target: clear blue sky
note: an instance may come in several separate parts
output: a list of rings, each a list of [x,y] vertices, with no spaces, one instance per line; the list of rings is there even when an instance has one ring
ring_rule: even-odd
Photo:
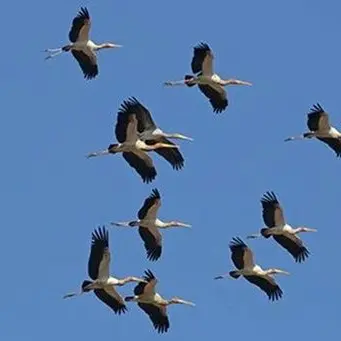
[[[326,146],[316,141],[284,143],[282,139],[306,130],[306,112],[317,100],[328,111],[335,126],[341,127],[340,84],[340,3],[336,1],[209,1],[198,1],[43,1],[7,1],[2,7],[1,102],[0,128],[1,152],[0,202],[2,232],[0,254],[2,272],[0,288],[1,295],[0,340],[92,340],[96,338],[166,340],[225,338],[245,340],[261,327],[263,340],[283,341],[290,337],[320,341],[323,337],[336,336],[339,330],[340,275],[330,273],[338,268],[340,228],[335,222],[339,220],[341,189],[339,178],[341,163]],[[62,294],[77,288],[86,277],[91,233],[99,225],[115,220],[132,219],[153,187],[158,187],[164,200],[159,216],[164,219],[179,219],[193,224],[193,230],[172,230],[164,232],[164,249],[162,259],[155,263],[148,262],[137,230],[111,229],[112,273],[118,276],[141,275],[146,268],[151,268],[159,278],[158,291],[167,298],[177,295],[196,303],[197,307],[171,306],[169,310],[171,329],[167,335],[159,336],[144,313],[131,303],[127,315],[117,317],[91,294],[72,300],[62,300]],[[274,190],[283,204],[288,221],[294,225],[304,225],[319,229],[318,233],[302,235],[312,255],[304,264],[296,265],[290,256],[272,241],[256,240],[249,242],[255,253],[256,261],[264,267],[281,267],[293,275],[277,277],[285,295],[281,301],[270,304],[264,294],[244,280],[213,281],[213,277],[232,268],[228,244],[232,237],[256,232],[262,225],[259,197],[267,190]],[[119,155],[87,160],[86,153],[106,147],[114,141],[113,128],[118,107],[128,96],[135,96],[151,110],[157,123],[165,130],[182,132],[193,137],[196,141],[180,143],[186,159],[185,168],[178,173],[155,154],[158,177],[151,185],[145,185]],[[200,41],[207,41],[215,53],[216,70],[221,76],[236,77],[253,82],[253,87],[229,88],[230,106],[222,115],[214,115],[207,100],[194,88],[163,88],[162,81],[181,78],[189,72],[193,46]],[[123,49],[102,51],[99,56],[100,76],[94,81],[85,81],[75,60],[66,54],[45,62],[42,50],[66,44],[72,19],[82,5],[88,6],[93,22],[91,34],[94,42],[111,41],[124,45]],[[131,294],[134,284],[118,289],[124,295]],[[290,328],[280,327],[283,320]]]

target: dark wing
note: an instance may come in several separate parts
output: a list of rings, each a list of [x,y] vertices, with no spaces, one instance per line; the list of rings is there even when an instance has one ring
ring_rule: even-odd
[[[329,116],[324,110],[319,103],[317,103],[311,108],[309,113],[306,115],[308,116],[307,125],[310,131],[313,131],[328,132],[330,128],[329,120]]]
[[[265,225],[269,228],[271,228],[277,226],[281,226],[285,225],[285,221],[283,211],[277,198],[274,192],[269,192],[269,191],[265,193],[261,199],[262,209],[262,214]]]
[[[152,190],[152,192],[148,198],[146,198],[143,204],[138,213],[138,218],[142,220],[143,219],[147,216],[149,210],[150,210],[154,207],[155,212],[161,205],[161,197],[159,192],[156,188]],[[156,217],[156,213],[152,215]]]
[[[178,148],[158,148],[153,151],[158,154],[162,157],[168,162],[172,165],[173,169],[178,170],[182,169],[184,166],[184,159],[181,153]],[[158,142],[174,145],[174,143],[166,138],[162,137],[163,138],[158,139]],[[148,145],[152,145],[156,143],[156,141],[151,140],[147,140],[144,142]]]
[[[142,303],[138,303],[138,305],[149,317],[158,333],[163,333],[167,332],[170,326],[169,320],[167,314],[166,307],[161,307],[150,304]]]
[[[101,264],[103,260],[104,256],[109,250],[109,242],[108,231],[103,227],[99,228],[92,233],[92,237],[91,248],[90,254],[88,262],[88,272],[89,276],[92,280],[96,280],[98,277]]]
[[[127,161],[130,166],[136,170],[136,171],[141,177],[144,183],[148,183],[152,182],[155,178],[157,174],[155,167],[154,167],[152,159],[144,152],[142,151],[134,151],[134,153],[130,152],[123,152],[123,158]]]
[[[83,51],[77,50],[71,50],[72,54],[79,64],[82,70],[85,79],[91,79],[95,78],[98,74],[98,68],[96,56],[90,49],[87,49],[88,54],[84,53]]]
[[[239,238],[233,238],[229,245],[231,253],[232,253],[231,258],[233,262],[237,269],[242,269],[248,267],[248,268],[253,266],[254,264],[253,255],[251,249],[249,249],[247,245]]]
[[[121,314],[126,312],[127,308],[123,300],[113,287],[109,288],[104,289],[106,290],[100,289],[95,289],[94,292],[97,297],[108,306],[117,314]]]
[[[157,280],[153,273],[149,269],[145,271],[145,275],[143,277],[147,282],[148,283],[140,282],[138,283],[134,289],[134,294],[138,296],[143,294],[146,291],[150,291],[154,290],[154,288],[157,282]]]
[[[141,238],[143,240],[145,249],[146,249],[147,254],[147,258],[151,261],[155,261],[159,259],[161,255],[162,251],[162,237],[159,231],[155,226],[153,227],[146,227],[140,226],[138,230]]]
[[[269,276],[244,276],[246,280],[260,288],[260,289],[266,293],[269,299],[273,301],[277,300],[281,298],[283,293],[280,287],[278,286],[273,278]]]
[[[281,245],[284,248],[294,257],[295,261],[300,263],[304,261],[309,256],[309,252],[306,247],[304,247],[302,240],[295,235],[291,234],[284,234],[282,235],[273,235],[273,237],[277,243]]]
[[[335,138],[323,138],[317,137],[317,139],[323,142],[329,146],[335,153],[337,157],[341,157],[341,139]]]
[[[212,85],[208,85],[198,84],[198,86],[200,90],[209,100],[213,108],[213,112],[217,113],[221,113],[222,112],[226,109],[228,105],[228,101],[226,92],[224,88],[217,84],[214,88]]]
[[[72,26],[69,32],[69,40],[73,43],[74,43],[78,40],[80,41],[84,41],[88,40],[88,35],[91,23],[89,13],[86,7],[81,7],[81,9],[78,13],[76,17],[73,19]]]
[[[154,122],[148,109],[144,106],[134,97],[131,97],[127,99],[129,100],[125,100],[121,106],[120,111],[125,115],[135,114],[138,121],[138,124],[137,129],[139,133],[141,133],[146,130],[150,131],[154,131],[157,127]]]
[[[193,55],[191,63],[192,72],[196,74],[197,73],[202,72],[204,60],[209,57],[209,58],[213,58],[213,55],[211,50],[207,43],[200,43],[194,47],[193,51]]]

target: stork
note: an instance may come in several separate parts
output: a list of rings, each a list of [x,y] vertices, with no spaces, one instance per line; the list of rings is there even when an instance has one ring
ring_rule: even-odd
[[[104,155],[122,153],[123,157],[127,162],[141,177],[144,183],[150,183],[156,178],[157,173],[152,160],[146,152],[155,150],[159,148],[179,148],[179,146],[172,144],[160,142],[156,142],[148,144],[139,139],[137,130],[138,124],[136,117],[136,115],[122,109],[118,112],[115,130],[116,139],[119,143],[109,145],[107,149],[101,151],[89,153],[87,156],[89,158]]]
[[[329,120],[329,113],[325,112],[321,105],[318,103],[312,107],[307,115],[307,126],[310,131],[298,136],[289,137],[284,141],[289,141],[301,139],[310,139],[314,137],[328,145],[335,153],[337,157],[341,157],[341,133],[335,128],[330,125]]]
[[[260,266],[255,264],[252,250],[239,238],[233,238],[229,246],[231,253],[231,259],[237,270],[230,271],[229,273],[215,277],[215,279],[222,279],[228,276],[230,276],[235,279],[243,276],[246,280],[260,288],[268,297],[272,301],[278,300],[282,297],[283,293],[273,277],[276,274],[282,274],[289,275],[289,273],[280,269],[272,268],[264,271]]]
[[[262,216],[266,227],[261,229],[260,234],[252,234],[246,238],[256,238],[262,236],[266,238],[273,237],[275,241],[288,251],[293,257],[295,261],[300,263],[304,261],[310,254],[307,248],[303,244],[302,240],[299,238],[298,234],[302,232],[317,232],[316,229],[301,226],[301,227],[294,228],[287,224],[284,217],[284,212],[274,192],[267,191],[261,199],[262,211]]]
[[[214,55],[208,44],[202,42],[195,46],[191,64],[192,72],[196,75],[185,75],[184,80],[178,81],[168,81],[163,84],[166,86],[187,85],[189,87],[195,86],[197,84],[201,92],[208,98],[215,113],[221,113],[226,109],[229,103],[227,98],[227,94],[224,87],[230,85],[245,85],[252,86],[250,82],[234,79],[229,79],[225,80],[221,78],[215,72],[214,74],[213,63]]]
[[[127,308],[125,302],[115,289],[115,286],[122,286],[129,282],[145,282],[145,279],[130,276],[122,279],[118,279],[109,275],[109,270],[110,262],[111,254],[110,256],[108,231],[104,228],[99,228],[92,233],[92,238],[91,249],[88,264],[88,275],[94,281],[84,280],[81,286],[81,291],[64,295],[64,298],[74,297],[93,290],[98,299],[99,299],[113,310],[115,314],[121,314],[126,312]]]
[[[159,333],[164,333],[168,331],[170,324],[167,314],[167,306],[173,304],[183,304],[193,306],[195,306],[195,304],[191,302],[175,297],[169,300],[165,299],[158,294],[155,290],[156,285],[158,281],[155,277],[151,270],[146,270],[144,278],[147,283],[139,283],[134,289],[134,296],[129,296],[125,297],[125,301],[128,302],[132,301],[137,303],[140,308],[148,315],[155,329]]]
[[[162,251],[162,236],[158,229],[165,229],[173,227],[184,227],[189,228],[191,225],[177,221],[164,222],[157,218],[158,211],[161,206],[161,197],[159,191],[155,188],[149,196],[145,199],[143,204],[138,213],[138,220],[127,222],[112,222],[111,225],[129,227],[137,227],[141,238],[143,240],[145,249],[147,253],[147,258],[152,261],[156,261],[160,258]]]
[[[85,79],[94,79],[98,74],[98,66],[97,62],[96,51],[103,49],[123,47],[120,45],[109,43],[97,44],[89,39],[89,33],[91,25],[90,16],[87,7],[81,7],[81,8],[76,17],[74,17],[71,28],[69,32],[69,39],[71,43],[60,48],[54,49],[48,49],[44,50],[49,54],[45,59],[49,59],[62,53],[71,51],[72,54],[77,61],[83,73]]]
[[[135,97],[131,97],[125,100],[122,105],[120,109],[132,114],[135,114],[138,122],[138,126],[137,127],[140,139],[148,144],[153,144],[157,142],[160,142],[168,144],[174,144],[168,138],[186,140],[193,141],[193,139],[179,133],[166,133],[162,131],[159,127],[157,127],[153,119],[149,110],[143,105]],[[173,168],[177,170],[181,169],[184,165],[184,159],[182,155],[178,149],[163,148],[159,148],[154,151],[158,154],[171,164]]]

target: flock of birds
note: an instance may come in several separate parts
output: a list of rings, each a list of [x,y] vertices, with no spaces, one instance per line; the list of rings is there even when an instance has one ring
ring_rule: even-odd
[[[80,292],[67,294],[65,298],[79,295],[91,291],[117,314],[121,314],[127,311],[126,302],[135,302],[149,317],[155,329],[160,333],[167,332],[170,326],[166,307],[171,304],[185,304],[193,306],[193,303],[179,298],[166,299],[156,292],[157,279],[151,270],[146,270],[143,277],[132,276],[121,279],[110,276],[110,254],[108,230],[104,227],[99,227],[92,234],[91,248],[88,264],[88,274],[91,280],[83,280]],[[156,177],[157,173],[152,158],[147,154],[153,151],[162,157],[176,170],[180,170],[184,165],[184,158],[179,149],[170,139],[192,140],[191,138],[178,133],[165,133],[155,123],[149,110],[140,102],[134,96],[124,101],[118,111],[115,132],[117,143],[110,144],[105,150],[90,153],[88,157],[120,153],[126,161],[139,175],[144,183],[151,183]],[[193,75],[186,75],[182,81],[170,81],[163,83],[167,86],[185,85],[191,87],[197,85],[202,93],[208,98],[214,112],[221,113],[228,107],[227,93],[224,87],[228,85],[252,85],[248,82],[234,79],[222,80],[213,70],[213,53],[207,43],[200,43],[194,47],[191,67]],[[282,207],[274,192],[266,192],[261,199],[263,221],[266,227],[262,228],[259,233],[247,236],[247,238],[263,237],[267,239],[271,237],[292,256],[295,261],[301,263],[307,259],[309,252],[298,234],[304,232],[316,232],[316,229],[305,227],[294,228],[286,222]],[[93,79],[99,74],[96,51],[106,48],[117,48],[122,46],[112,43],[96,44],[89,39],[91,20],[87,8],[82,8],[73,20],[69,36],[70,43],[59,49],[48,49],[48,59],[64,52],[71,52],[79,64],[86,79]],[[161,196],[158,189],[153,189],[151,194],[146,198],[137,215],[137,219],[127,222],[112,222],[112,226],[136,227],[144,244],[148,260],[157,261],[162,255],[162,237],[160,230],[172,227],[191,227],[191,225],[176,221],[163,222],[157,217],[161,202]],[[230,243],[231,259],[236,269],[214,279],[221,279],[228,276],[235,279],[242,276],[248,281],[258,287],[273,301],[280,299],[284,294],[274,278],[274,274],[289,274],[288,272],[274,268],[264,270],[255,263],[252,251],[241,238],[235,236]],[[309,131],[297,137],[289,137],[285,141],[314,138],[326,143],[340,158],[341,154],[341,133],[329,124],[329,117],[320,104],[315,104],[306,117]],[[134,295],[123,298],[116,290],[115,286],[122,286],[130,282],[135,282]]]

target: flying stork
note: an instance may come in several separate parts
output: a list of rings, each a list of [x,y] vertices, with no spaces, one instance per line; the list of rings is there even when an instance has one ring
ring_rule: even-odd
[[[309,256],[309,251],[303,244],[302,240],[299,238],[298,233],[305,232],[317,232],[316,229],[305,227],[301,227],[293,228],[285,222],[283,210],[274,192],[270,192],[266,192],[261,199],[263,221],[267,227],[261,229],[260,234],[254,234],[247,237],[248,238],[256,238],[262,236],[266,238],[273,236],[276,242],[284,248],[294,257],[295,261],[301,263]]]
[[[62,53],[71,51],[72,54],[79,64],[85,79],[94,79],[98,74],[98,67],[96,54],[95,52],[101,49],[122,47],[123,46],[111,43],[96,44],[88,38],[91,25],[91,21],[87,7],[81,7],[81,8],[77,15],[73,20],[71,28],[69,32],[69,39],[71,43],[60,48],[54,49],[47,49],[44,51],[50,54],[44,59],[49,59]]]
[[[341,157],[341,133],[335,128],[330,125],[329,120],[329,116],[327,112],[325,112],[321,105],[318,103],[312,107],[307,115],[307,126],[310,131],[303,134],[299,136],[286,138],[285,141],[290,141],[299,139],[312,138],[314,137],[328,145],[335,153],[337,157]]]
[[[150,111],[135,98],[135,97],[131,97],[124,101],[121,107],[124,111],[128,113],[135,114],[138,122],[137,129],[139,134],[139,138],[147,144],[153,144],[157,142],[168,144],[174,144],[167,138],[179,139],[193,141],[193,139],[178,133],[165,133],[158,127],[156,125],[152,118]],[[171,164],[173,168],[177,170],[181,169],[184,165],[184,159],[182,155],[178,149],[163,148],[159,148],[154,151],[158,154]]]
[[[88,158],[98,156],[111,154],[122,153],[123,157],[131,167],[135,169],[142,179],[144,183],[150,183],[156,178],[157,173],[151,158],[146,152],[155,150],[159,148],[179,148],[179,146],[169,143],[157,142],[148,144],[139,139],[137,130],[138,122],[135,115],[121,107],[117,115],[117,121],[115,131],[116,138],[119,143],[114,144],[110,144],[108,148],[102,151],[91,153],[87,155]]]
[[[197,84],[201,92],[208,98],[215,113],[221,113],[227,108],[228,104],[227,94],[224,87],[228,85],[246,85],[251,86],[252,84],[248,82],[235,79],[229,79],[225,80],[220,78],[215,72],[214,74],[213,63],[214,55],[208,44],[202,42],[195,46],[191,64],[192,72],[196,75],[185,75],[184,80],[178,81],[168,81],[163,84],[167,86],[186,85],[189,87],[195,86]]]
[[[74,297],[93,290],[98,299],[99,299],[113,310],[115,314],[121,314],[126,312],[127,308],[125,302],[115,289],[115,286],[122,286],[129,282],[139,282],[137,283],[145,282],[145,280],[130,276],[122,279],[118,279],[110,276],[109,270],[111,254],[110,256],[108,231],[104,228],[99,228],[92,233],[92,238],[91,249],[88,264],[88,275],[94,281],[84,280],[81,287],[81,291],[77,293],[70,293],[65,295],[64,298]]]
[[[148,283],[139,283],[134,289],[134,296],[125,297],[126,302],[132,301],[137,302],[138,306],[148,315],[154,327],[158,333],[164,333],[168,331],[170,324],[167,314],[167,306],[173,304],[184,304],[192,306],[195,306],[195,304],[191,302],[183,300],[177,297],[173,297],[173,298],[169,300],[165,299],[155,292],[155,288],[158,281],[157,280],[151,270],[146,270],[144,278]]]
[[[160,258],[162,250],[162,236],[158,229],[164,229],[172,227],[191,227],[191,225],[183,223],[178,221],[174,221],[164,222],[157,218],[157,214],[159,209],[161,205],[161,197],[158,189],[153,189],[149,197],[146,198],[142,206],[138,212],[138,220],[127,222],[113,222],[110,224],[117,226],[135,227],[138,226],[138,230],[141,238],[143,240],[145,249],[147,253],[147,258],[152,261],[156,261]]]
[[[222,279],[229,276],[236,279],[242,276],[248,281],[258,287],[267,294],[269,300],[273,301],[278,300],[282,297],[283,293],[281,289],[272,276],[276,274],[284,274],[289,275],[289,273],[280,269],[272,268],[264,271],[260,266],[255,264],[252,250],[239,238],[233,238],[229,246],[231,253],[231,258],[237,270],[231,271],[227,274],[215,277],[215,279]]]

